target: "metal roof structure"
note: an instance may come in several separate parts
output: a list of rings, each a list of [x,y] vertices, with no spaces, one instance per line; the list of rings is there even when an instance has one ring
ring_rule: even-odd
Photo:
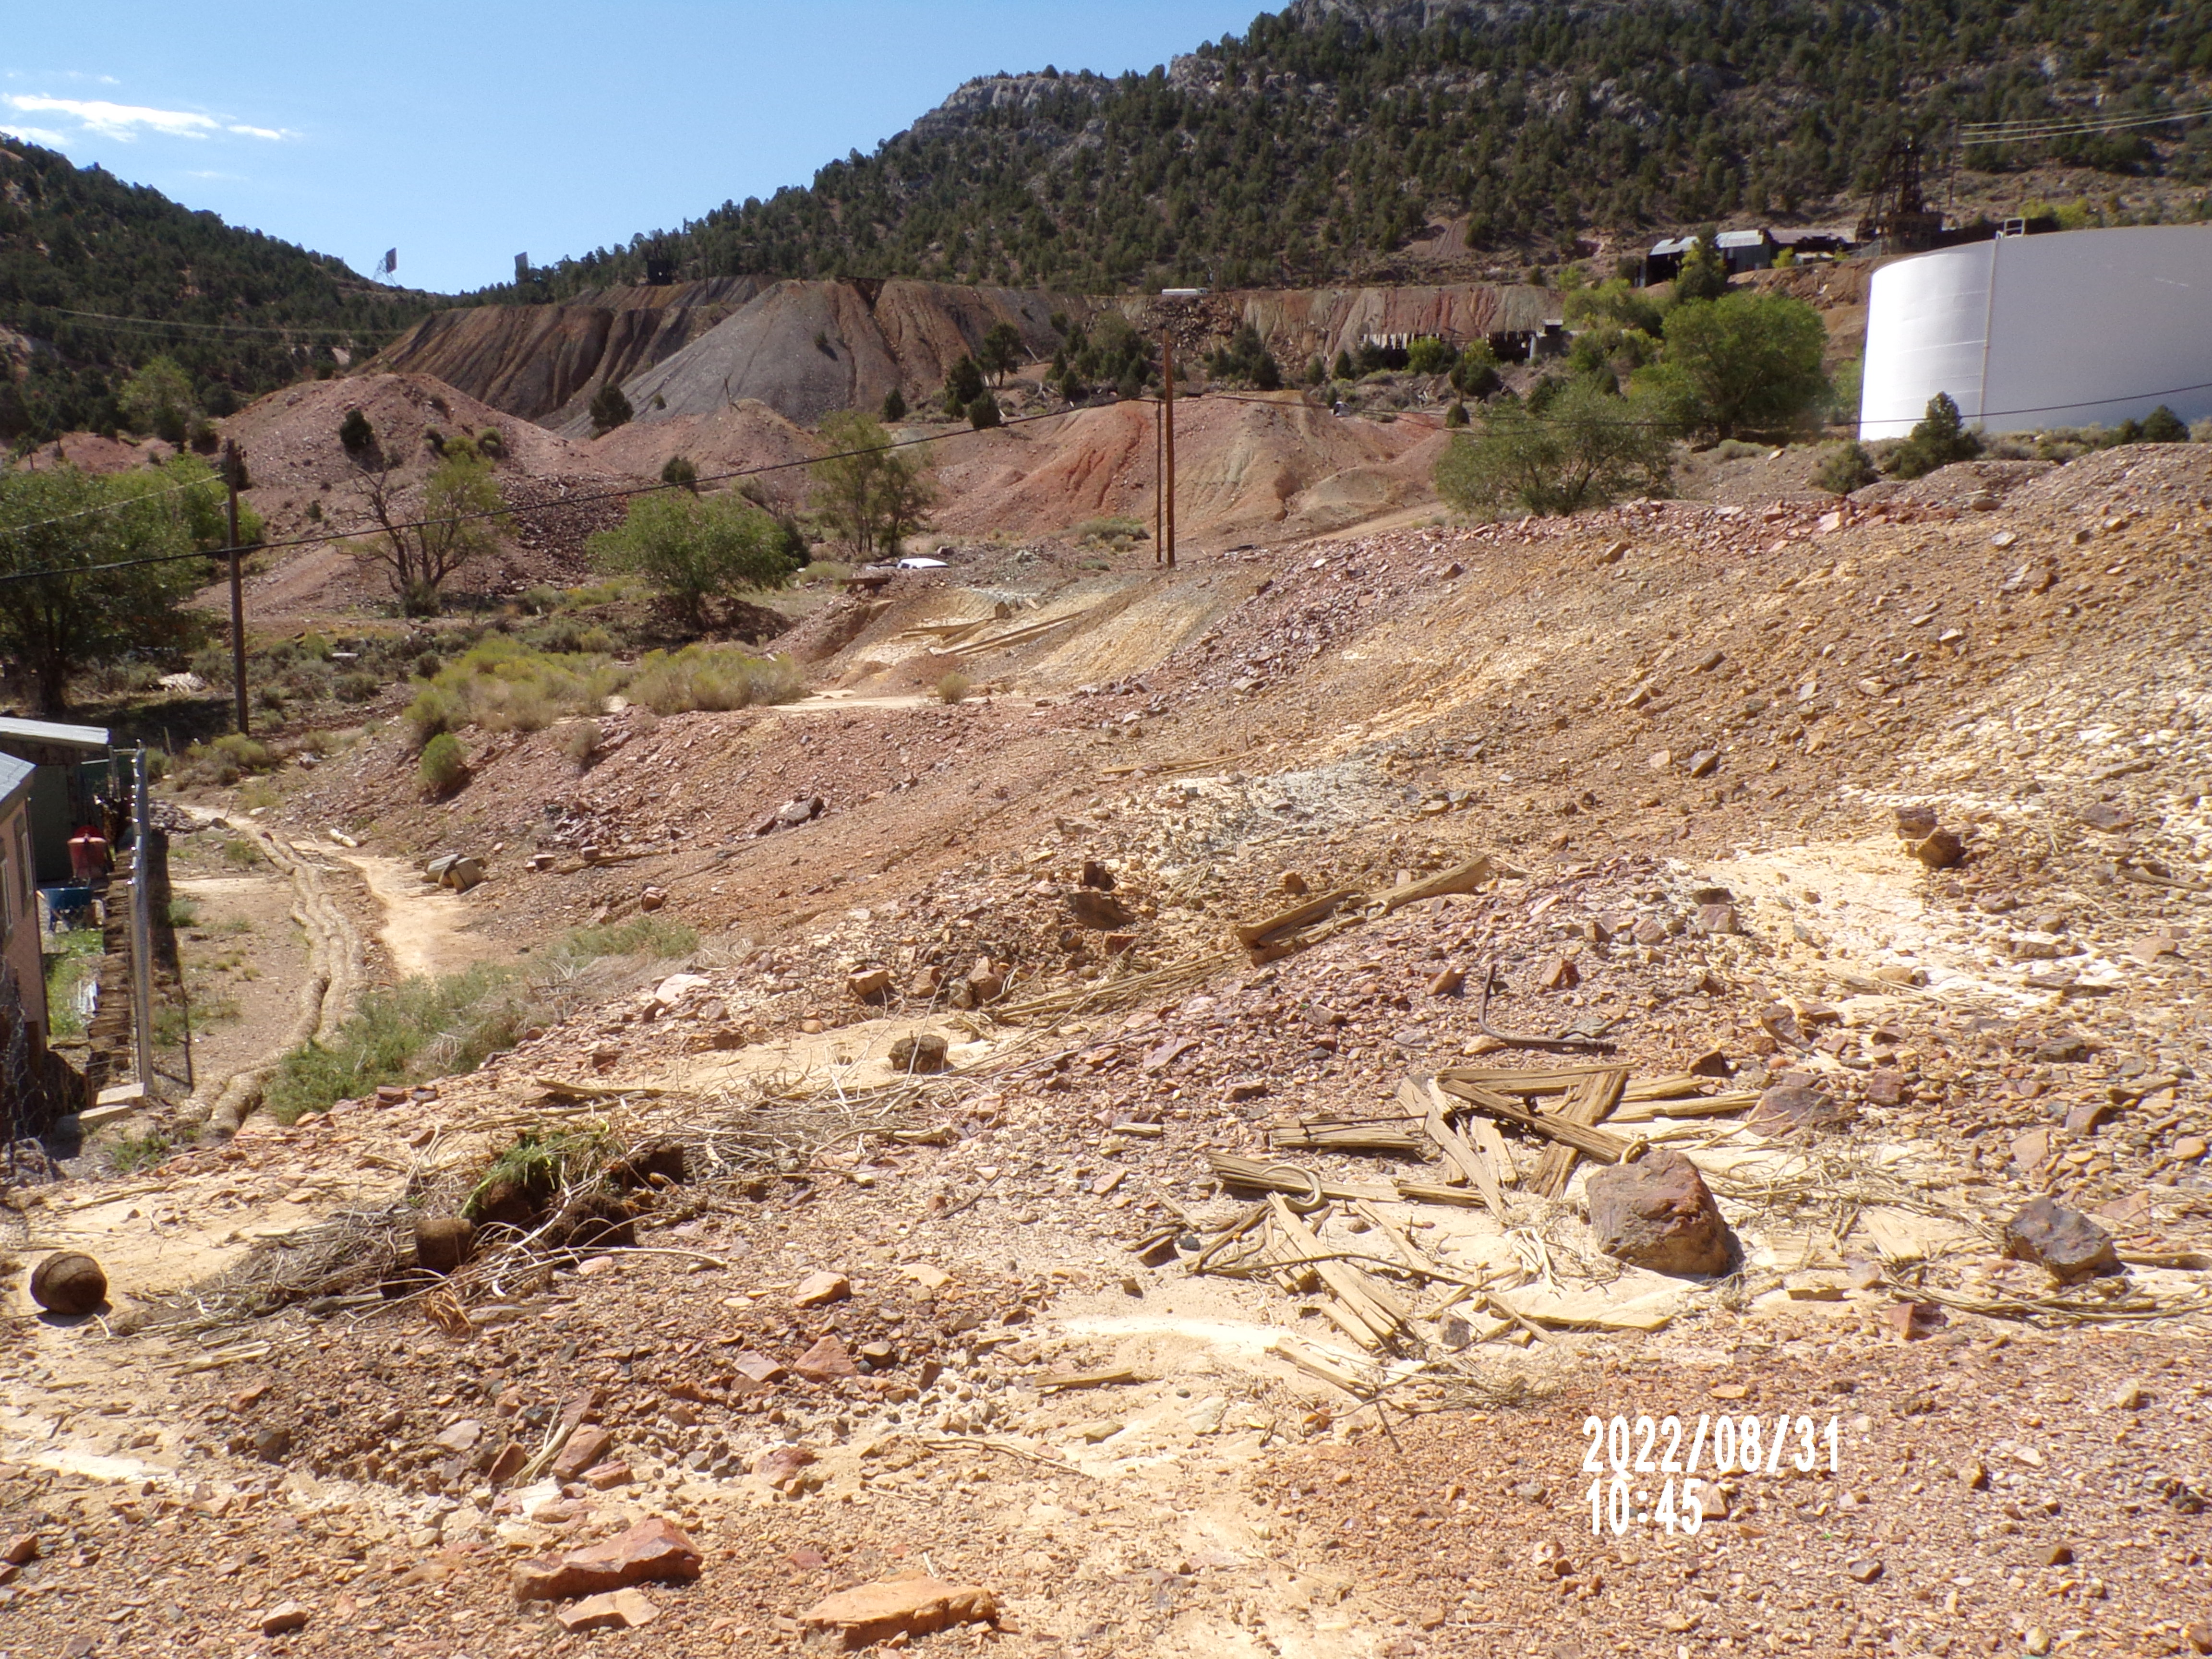
[[[27,790],[38,769],[33,763],[14,757],[0,754],[0,811],[3,810]]]
[[[0,716],[0,743],[12,738],[24,742],[90,750],[104,750],[111,744],[108,728]]]

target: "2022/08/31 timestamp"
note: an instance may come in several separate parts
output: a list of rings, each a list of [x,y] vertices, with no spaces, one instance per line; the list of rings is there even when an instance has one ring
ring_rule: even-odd
[[[1785,1467],[1809,1474],[1825,1462],[1828,1474],[1840,1473],[1838,1420],[1831,1416],[1822,1429],[1809,1417],[1784,1413],[1771,1417],[1699,1414],[1686,1459],[1681,1448],[1686,1427],[1679,1417],[1587,1417],[1582,1428],[1589,1443],[1581,1468],[1595,1476],[1588,1490],[1593,1534],[1624,1534],[1637,1524],[1658,1525],[1668,1532],[1695,1535],[1720,1504],[1706,1505],[1706,1490],[1725,1474],[1779,1476]],[[1652,1485],[1638,1485],[1636,1476],[1658,1477]]]

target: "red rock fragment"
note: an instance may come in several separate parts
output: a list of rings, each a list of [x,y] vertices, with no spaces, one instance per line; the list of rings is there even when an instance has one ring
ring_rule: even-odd
[[[702,1566],[702,1554],[684,1533],[663,1517],[643,1520],[611,1540],[568,1552],[556,1560],[541,1557],[521,1560],[511,1569],[516,1600],[562,1600],[624,1589],[641,1583],[696,1579]]]

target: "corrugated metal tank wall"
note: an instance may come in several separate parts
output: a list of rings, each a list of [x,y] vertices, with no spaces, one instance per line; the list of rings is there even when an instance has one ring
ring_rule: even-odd
[[[1905,436],[1938,392],[1949,392],[1969,422],[1991,433],[2116,423],[2165,405],[2188,422],[2212,416],[2212,227],[2151,227],[2043,234],[1972,244],[1897,261],[1872,276],[1859,431],[1864,440]]]

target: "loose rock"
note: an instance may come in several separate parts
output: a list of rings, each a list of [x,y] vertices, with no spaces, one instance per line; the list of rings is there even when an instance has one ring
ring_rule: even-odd
[[[997,1607],[994,1594],[980,1585],[956,1586],[931,1577],[920,1576],[862,1585],[833,1595],[801,1614],[799,1623],[807,1629],[839,1632],[848,1649],[861,1648],[902,1635],[911,1638],[939,1631],[955,1625],[997,1620]]]
[[[1603,1252],[1634,1265],[1668,1273],[1708,1275],[1726,1271],[1735,1255],[1736,1243],[1695,1165],[1680,1154],[1659,1150],[1636,1162],[1593,1170],[1586,1187],[1592,1229]]]
[[[2097,1275],[2120,1271],[2121,1266],[2112,1237],[2084,1214],[2060,1205],[2046,1196],[2039,1196],[2024,1206],[2006,1225],[2006,1255],[2041,1265],[2063,1284],[2075,1283]]]
[[[108,1285],[104,1271],[95,1259],[82,1252],[63,1252],[47,1255],[33,1272],[28,1289],[34,1302],[50,1311],[71,1316],[92,1313],[106,1301]]]
[[[556,1560],[537,1557],[517,1563],[513,1570],[513,1583],[517,1600],[561,1600],[624,1589],[641,1583],[696,1579],[702,1568],[702,1554],[682,1531],[662,1517],[645,1519],[611,1540],[569,1552]]]

